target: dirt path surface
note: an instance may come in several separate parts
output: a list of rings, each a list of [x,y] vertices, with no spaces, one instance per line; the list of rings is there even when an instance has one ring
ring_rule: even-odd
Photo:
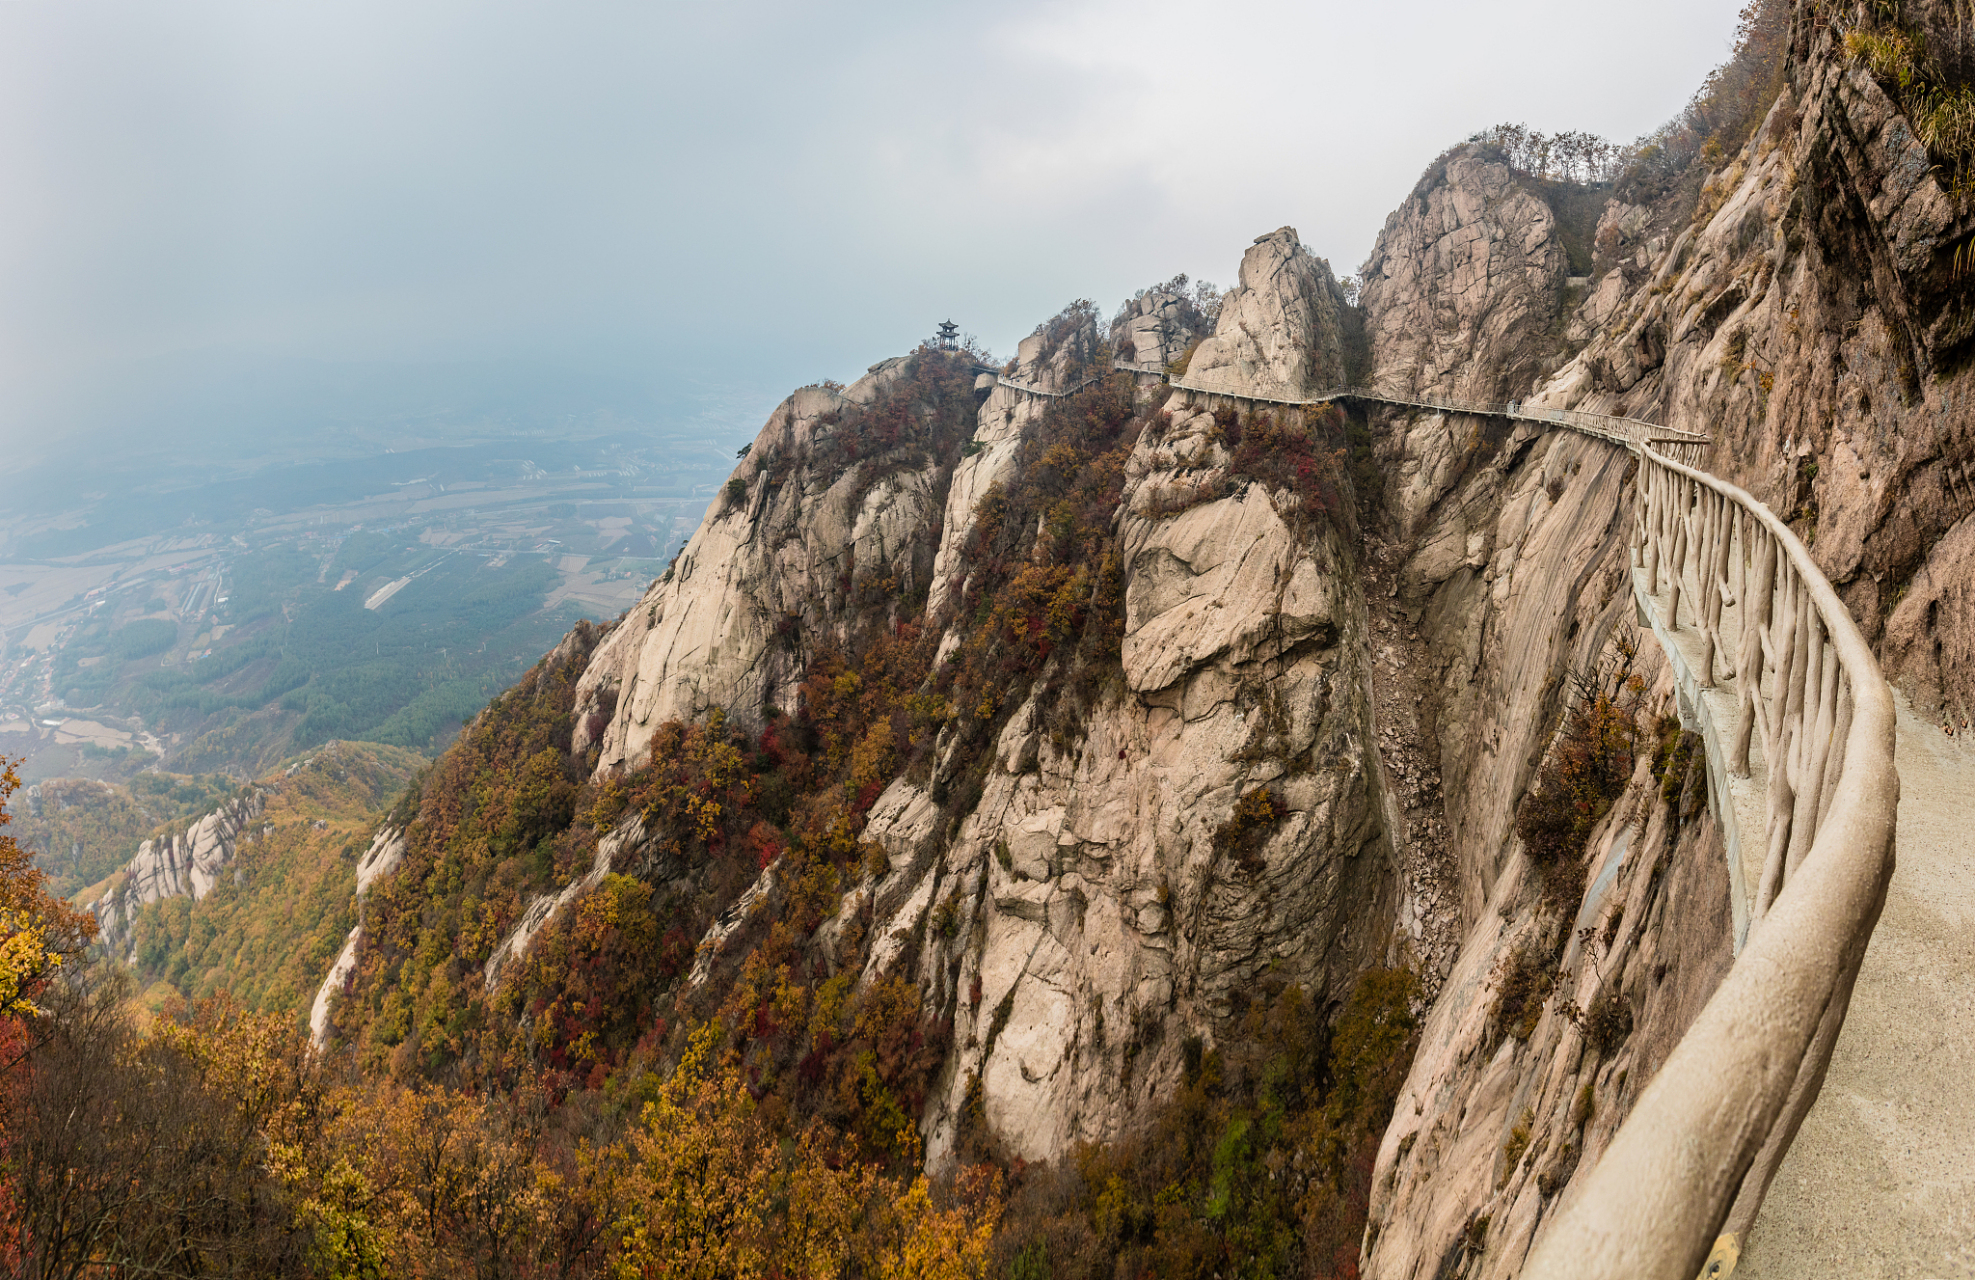
[[[1897,759],[1902,788],[1898,814],[1898,864],[1882,917],[1871,941],[1823,1089],[1778,1173],[1734,1275],[1759,1280],[1886,1277],[1975,1278],[1975,736],[1963,731],[1952,737],[1913,714],[1901,698]]]

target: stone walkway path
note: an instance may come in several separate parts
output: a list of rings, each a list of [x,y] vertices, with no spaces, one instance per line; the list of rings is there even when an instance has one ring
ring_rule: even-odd
[[[1772,1186],[1735,1272],[1736,1280],[1820,1280],[1825,1277],[1975,1278],[1975,742],[1966,732],[1952,739],[1912,713],[1901,697],[1897,757],[1902,787],[1898,816],[1897,868],[1823,1086]]]

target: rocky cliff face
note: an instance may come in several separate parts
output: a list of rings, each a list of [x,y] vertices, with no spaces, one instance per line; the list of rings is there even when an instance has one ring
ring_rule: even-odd
[[[1136,299],[1129,312],[1114,324],[1111,337],[1117,358],[1144,370],[1158,372],[1181,357],[1195,341],[1208,335],[1201,331],[1202,319],[1188,299],[1168,289],[1152,289]]]
[[[817,386],[798,391],[775,410],[713,509],[663,578],[612,633],[583,675],[578,750],[598,749],[602,767],[621,768],[642,763],[654,728],[668,720],[693,720],[715,706],[757,726],[766,707],[793,708],[799,667],[790,646],[776,642],[795,628],[815,637],[838,634],[848,598],[861,587],[884,580],[903,593],[926,589],[932,566],[932,528],[945,478],[931,465],[906,466],[876,479],[854,462],[855,438],[837,430],[846,413],[873,408],[898,379],[904,361],[877,364],[851,387]]]
[[[1028,387],[1060,396],[1089,377],[1098,351],[1094,312],[1074,308],[1022,341],[1005,385],[993,375],[983,374],[979,381],[988,384],[986,399],[981,403],[967,454],[955,465],[941,520],[926,611],[928,618],[943,618],[955,593],[964,591],[969,568],[962,557],[977,505],[990,489],[1010,477],[1024,432],[1040,424],[1050,399],[1017,388]]]
[[[1446,390],[1484,383],[1540,403],[1637,416],[1715,435],[1706,467],[1748,489],[1793,525],[1878,646],[1887,676],[1958,731],[1969,711],[1969,468],[1975,453],[1964,412],[1966,302],[1951,259],[1969,224],[1887,92],[1819,27],[1799,25],[1789,85],[1748,143],[1693,187],[1644,204],[1611,199],[1598,222],[1596,271],[1553,346],[1502,353],[1464,318],[1490,308],[1428,310],[1431,285],[1395,292],[1394,281],[1431,278],[1424,230],[1402,209],[1375,254],[1383,283],[1366,291],[1384,379],[1401,386],[1428,367]],[[1591,842],[1588,889],[1569,924],[1603,928],[1592,957],[1548,923],[1509,821],[1557,715],[1557,677],[1609,634],[1623,638],[1625,603],[1613,530],[1561,553],[1570,525],[1601,509],[1628,519],[1624,487],[1578,490],[1616,451],[1560,435],[1528,446],[1421,414],[1388,419],[1379,446],[1401,488],[1389,508],[1401,601],[1412,600],[1422,636],[1421,662],[1442,687],[1423,699],[1446,781],[1467,933],[1445,994],[1435,1008],[1379,1162],[1366,1274],[1511,1275],[1577,1166],[1587,1167],[1727,966],[1730,950],[1719,840],[1685,788],[1641,774]],[[1529,949],[1549,952],[1541,971],[1558,991],[1518,1032],[1490,1019]],[[1628,1034],[1601,1040],[1555,1015],[1558,995],[1585,1003],[1610,990]],[[1422,191],[1407,209],[1476,207],[1484,192]],[[1505,277],[1515,308],[1536,307],[1535,276]],[[1515,254],[1469,239],[1469,262]],[[1641,671],[1658,660],[1647,641]]]
[[[1611,660],[1613,644],[1636,644],[1624,553],[1632,467],[1625,451],[1585,437],[1487,417],[1380,409],[1368,423],[1386,484],[1368,536],[1373,612],[1390,655],[1381,666],[1381,749],[1414,766],[1431,803],[1407,808],[1403,825],[1439,946],[1429,954],[1446,975],[1376,1170],[1366,1266],[1369,1275],[1460,1274],[1477,1258],[1519,1260],[1548,1200],[1567,1184],[1581,1154],[1610,1132],[1571,1120],[1582,1074],[1604,1101],[1597,1124],[1616,1124],[1631,1096],[1613,1097],[1613,1079],[1631,1079],[1633,1054],[1662,1055],[1716,981],[1726,953],[1726,876],[1718,853],[1679,852],[1682,879],[1670,889],[1671,828],[1648,827],[1657,780],[1639,777],[1587,851],[1594,864],[1585,903],[1548,904],[1513,832],[1514,817],[1582,676]],[[1365,275],[1375,383],[1393,392],[1498,400],[1529,395],[1535,375],[1564,358],[1564,254],[1551,210],[1504,167],[1469,147],[1438,161],[1384,231]],[[1500,1013],[1497,997],[1520,952],[1533,984],[1553,983],[1529,1002],[1541,1012],[1565,990],[1587,1003],[1604,991],[1593,971],[1617,973],[1646,951],[1677,1000],[1636,982],[1624,989],[1638,1027],[1614,1058],[1585,1050],[1582,1036],[1554,1015],[1528,1029]],[[1602,925],[1616,885],[1646,896],[1626,907],[1627,931],[1591,964],[1564,950],[1575,914]],[[1687,840],[1708,849],[1709,821],[1690,816]],[[1638,670],[1655,674],[1657,652],[1646,652]]]
[[[1296,982],[1330,1006],[1368,964],[1408,960],[1436,997],[1375,1174],[1367,1275],[1513,1274],[1544,1216],[1599,1151],[1729,962],[1727,879],[1691,759],[1650,740],[1584,852],[1583,883],[1553,891],[1531,866],[1513,823],[1583,677],[1636,647],[1640,724],[1650,731],[1670,710],[1658,653],[1636,632],[1625,565],[1632,459],[1606,442],[1493,417],[1376,408],[1345,432],[1316,410],[1229,415],[1210,393],[1291,400],[1345,381],[1347,316],[1330,270],[1285,227],[1257,240],[1184,377],[1199,393],[1109,387],[1094,311],[1078,305],[1040,328],[998,374],[945,354],[883,363],[852,387],[806,388],[779,407],[672,572],[589,653],[578,654],[570,745],[608,831],[557,837],[575,857],[536,904],[748,834],[747,859],[665,881],[696,942],[673,955],[684,1017],[726,1008],[769,1037],[800,972],[856,1000],[906,980],[936,1063],[913,1117],[935,1168],[979,1146],[1036,1161],[1128,1132],[1174,1089],[1189,1045],[1212,1047],[1254,991]],[[1806,27],[1790,92],[1701,188],[1585,207],[1467,145],[1438,160],[1386,226],[1364,275],[1372,382],[1389,393],[1538,403],[1647,417],[1717,437],[1711,466],[1796,522],[1910,691],[1946,716],[1967,714],[1975,459],[1959,395],[1971,331],[1954,255],[1968,236],[1883,89]],[[823,892],[767,823],[722,835],[723,809],[755,798],[681,764],[663,796],[649,779],[704,747],[670,722],[748,730],[723,745],[784,763],[794,751],[847,758],[840,859]],[[1150,292],[1109,339],[1132,364],[1169,361],[1192,342],[1174,298]],[[832,743],[810,700],[848,704],[895,677],[911,689],[854,743]],[[494,908],[493,875],[471,963],[527,951],[532,933]],[[1359,442],[1356,494],[1313,455],[1288,466],[1281,441]],[[447,1000],[496,985],[460,966],[431,980]],[[687,796],[699,835],[662,836],[669,797]],[[781,979],[747,970],[755,945],[778,947]],[[618,782],[635,782],[645,809],[611,817]],[[1596,242],[1589,277],[1571,274],[1585,239]]]
[[[1455,148],[1429,168],[1407,200],[1389,216],[1361,273],[1379,388],[1391,394],[1436,393],[1492,404],[1526,389],[1552,345],[1549,338],[1563,299],[1568,261],[1551,207],[1506,165],[1475,144]]]
[[[240,844],[266,807],[266,789],[257,787],[195,821],[182,832],[144,841],[115,884],[90,907],[99,927],[98,944],[111,956],[127,951],[131,925],[144,905],[171,897],[203,898],[220,881]]]
[[[936,899],[957,889],[967,906],[958,947],[931,938],[919,969],[980,990],[980,1001],[958,1002],[949,1064],[925,1125],[934,1162],[949,1158],[970,1090],[977,1081],[988,1126],[1013,1153],[1031,1160],[1055,1158],[1077,1142],[1113,1138],[1172,1089],[1186,1035],[1212,1037],[1266,975],[1338,997],[1361,968],[1393,954],[1396,893],[1367,697],[1364,613],[1352,587],[1351,549],[1332,527],[1315,536],[1298,529],[1296,511],[1261,485],[1168,516],[1149,500],[1184,472],[1192,485],[1226,474],[1211,414],[1180,408],[1138,438],[1120,515],[1127,568],[1122,683],[1097,706],[1080,741],[1053,740],[1034,697],[1007,722],[980,800],[946,848],[934,851],[933,807],[908,783],[894,784],[866,832],[892,852],[893,870],[872,891],[904,900],[886,928],[905,938]],[[1242,798],[1262,787],[1274,793],[1282,813],[1257,849],[1237,861],[1215,839]],[[880,946],[866,968],[867,982],[895,958]]]
[[[1344,297],[1327,264],[1303,247],[1294,228],[1284,227],[1258,238],[1242,258],[1238,285],[1224,296],[1215,333],[1200,344],[1188,365],[1184,381],[1199,388],[1274,399],[1300,399],[1342,383],[1344,368],[1340,317]]]
[[[342,995],[354,967],[358,948],[363,938],[363,905],[373,883],[394,871],[402,860],[405,848],[404,830],[387,822],[377,830],[356,868],[355,907],[358,918],[317,991],[311,1005],[308,1020],[311,1044],[318,1050],[327,1050],[330,1041],[331,1017],[335,1001]]]
[[[1721,836],[1707,813],[1701,766],[1686,758],[1669,782],[1643,751],[1630,784],[1589,839],[1583,897],[1560,912],[1543,904],[1543,884],[1525,857],[1511,859],[1435,1004],[1375,1166],[1364,1274],[1508,1277],[1518,1274],[1537,1230],[1581,1169],[1592,1168],[1635,1101],[1732,962],[1729,884]],[[1639,672],[1656,680],[1646,705],[1664,711],[1672,697],[1657,652],[1641,653]]]
[[[1614,263],[1600,288],[1616,299],[1597,337],[1549,389],[1555,403],[1609,400],[1675,425],[1712,431],[1718,442],[1708,464],[1792,521],[1881,653],[1886,673],[1927,709],[1958,724],[1975,710],[1970,514],[1975,507],[1975,434],[1966,411],[1969,288],[1953,266],[1969,216],[1942,192],[1938,170],[1884,89],[1837,48],[1829,31],[1804,29],[1794,81],[1744,150],[1709,178],[1691,218],[1657,256],[1646,244],[1631,263]]]

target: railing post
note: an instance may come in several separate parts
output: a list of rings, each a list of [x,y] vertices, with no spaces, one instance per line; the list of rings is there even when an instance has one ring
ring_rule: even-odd
[[[1821,657],[1814,645],[1815,635],[1809,620],[1812,612],[1808,593],[1800,579],[1793,628],[1793,655],[1787,716],[1793,731],[1792,747],[1786,754],[1786,772],[1792,794],[1791,830],[1784,870],[1785,883],[1793,876],[1813,833],[1799,819],[1804,817],[1803,806],[1796,798],[1803,788],[1810,724],[1813,672],[1812,663]]]
[[[1740,634],[1736,663],[1738,712],[1731,736],[1728,767],[1736,776],[1749,777],[1749,749],[1764,668],[1763,634],[1770,622],[1778,546],[1765,530],[1753,529],[1749,531],[1760,539],[1755,549],[1754,581],[1740,594]]]
[[[1668,626],[1677,629],[1679,625],[1679,610],[1688,557],[1691,494],[1688,490],[1688,483],[1684,477],[1675,477],[1677,494],[1674,504],[1675,509],[1668,604]]]
[[[1701,688],[1711,688],[1715,685],[1714,662],[1717,645],[1716,628],[1719,614],[1720,584],[1715,572],[1720,540],[1720,510],[1717,496],[1706,490],[1700,490],[1703,534],[1701,555],[1697,566],[1696,585],[1700,593],[1697,621],[1702,645],[1702,660],[1698,674]]]

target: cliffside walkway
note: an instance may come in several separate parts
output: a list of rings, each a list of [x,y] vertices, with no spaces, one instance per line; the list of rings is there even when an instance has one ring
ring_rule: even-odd
[[[1171,388],[1205,398],[1210,405],[1214,399],[1287,407],[1310,407],[1348,400],[1437,411],[1501,417],[1549,425],[1559,425],[1624,446],[1650,445],[1681,461],[1699,462],[1711,436],[1627,418],[1525,405],[1519,402],[1489,403],[1434,397],[1405,397],[1362,386],[1338,386],[1305,397],[1271,396],[1169,379]],[[1068,397],[1099,380],[1095,374],[1064,390],[1049,390],[1008,377],[1000,369],[975,364],[974,371],[994,377],[996,385],[1039,397],[1055,399]],[[1165,376],[1164,369],[1113,359],[1113,370],[1149,376]]]
[[[1643,420],[1526,405],[1516,401],[1494,403],[1425,396],[1401,396],[1364,386],[1338,386],[1303,397],[1271,397],[1176,380],[1169,382],[1173,388],[1204,398],[1210,405],[1215,398],[1288,407],[1305,407],[1349,400],[1434,411],[1502,417],[1548,425],[1560,425],[1622,446],[1651,445],[1682,461],[1698,462],[1711,439],[1708,435],[1648,423]]]
[[[1784,1160],[1750,1233],[1738,1274],[1757,1280],[1835,1280],[1839,1277],[1975,1277],[1975,1089],[1970,1088],[1975,1052],[1975,758],[1975,741],[1959,729],[1953,738],[1903,705],[1899,709],[1897,752],[1902,785],[1898,816],[1898,859],[1882,915],[1870,941],[1822,1090]]]
[[[1064,390],[1051,390],[1015,380],[996,368],[977,364],[972,367],[975,373],[991,375],[997,387],[1005,387],[1041,398],[1054,399],[1066,398],[1100,380],[1100,375],[1093,375]]]
[[[1484,404],[1345,387],[1291,399],[1175,380],[1170,385],[1196,398],[1296,407],[1348,399],[1435,411],[1493,415],[1563,427],[1626,448],[1639,460],[1629,556],[1639,620],[1653,631],[1674,671],[1683,722],[1705,739],[1711,809],[1728,845],[1737,959],[1592,1168],[1578,1178],[1539,1235],[1521,1273],[1526,1277],[1686,1280],[1731,1272],[1775,1175],[1823,1087],[1869,943],[1892,884],[1900,796],[1894,699],[1856,623],[1801,541],[1754,496],[1698,468],[1711,441],[1704,435],[1629,419],[1510,403]],[[1842,1173],[1817,1199],[1857,1204],[1867,1198]]]

